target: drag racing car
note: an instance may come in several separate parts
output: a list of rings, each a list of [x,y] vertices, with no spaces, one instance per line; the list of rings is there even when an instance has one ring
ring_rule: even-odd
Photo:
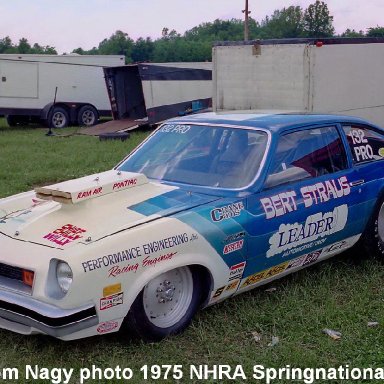
[[[262,115],[205,113],[172,119],[162,125],[112,170],[44,187],[0,200],[0,328],[24,334],[41,333],[68,340],[121,331],[134,332],[145,340],[157,340],[182,331],[187,327],[197,310],[324,260],[354,246],[365,247],[373,254],[384,256],[384,130],[357,118],[344,116],[291,114]]]

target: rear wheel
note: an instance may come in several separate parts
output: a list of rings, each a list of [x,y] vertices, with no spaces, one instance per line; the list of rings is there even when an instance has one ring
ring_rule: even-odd
[[[86,105],[86,106],[81,107],[78,113],[78,125],[81,126],[86,126],[86,127],[95,125],[97,122],[99,117],[97,111],[94,107],[90,105]]]
[[[368,225],[365,233],[362,240],[366,249],[374,256],[378,256],[384,260],[384,200],[381,201]]]
[[[68,113],[64,108],[60,107],[54,107],[50,114],[48,123],[51,128],[64,128],[68,126],[69,122],[69,117]]]
[[[181,332],[189,325],[201,302],[201,286],[197,272],[189,267],[180,267],[162,274],[150,281],[143,289],[135,300],[127,317],[128,329],[133,329],[138,336],[143,339],[149,341],[158,341],[170,335],[173,335]]]

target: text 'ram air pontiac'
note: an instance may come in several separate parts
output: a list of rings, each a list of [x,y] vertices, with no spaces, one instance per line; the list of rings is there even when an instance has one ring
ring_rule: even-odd
[[[124,330],[135,332],[144,339],[155,340],[180,332],[188,325],[197,310],[280,277],[337,254],[353,246],[367,246],[372,253],[384,255],[384,131],[360,119],[342,116],[320,115],[217,115],[209,113],[174,119],[166,122],[114,169],[106,172],[41,188],[0,200],[0,328],[24,334],[41,333],[68,340]]]

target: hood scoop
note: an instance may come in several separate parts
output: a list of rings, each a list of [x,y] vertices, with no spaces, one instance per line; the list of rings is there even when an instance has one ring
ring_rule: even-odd
[[[36,196],[41,199],[46,200],[52,200],[64,204],[75,204],[109,194],[149,183],[146,175],[121,171],[111,170],[102,173],[88,176],[44,187],[35,188]]]

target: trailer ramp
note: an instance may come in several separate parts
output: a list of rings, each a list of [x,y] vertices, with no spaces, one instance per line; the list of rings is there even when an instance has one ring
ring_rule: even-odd
[[[113,120],[90,127],[83,128],[78,132],[81,134],[95,136],[97,136],[101,134],[110,133],[129,131],[137,128],[141,126],[146,124],[133,119],[122,119],[120,120]]]

